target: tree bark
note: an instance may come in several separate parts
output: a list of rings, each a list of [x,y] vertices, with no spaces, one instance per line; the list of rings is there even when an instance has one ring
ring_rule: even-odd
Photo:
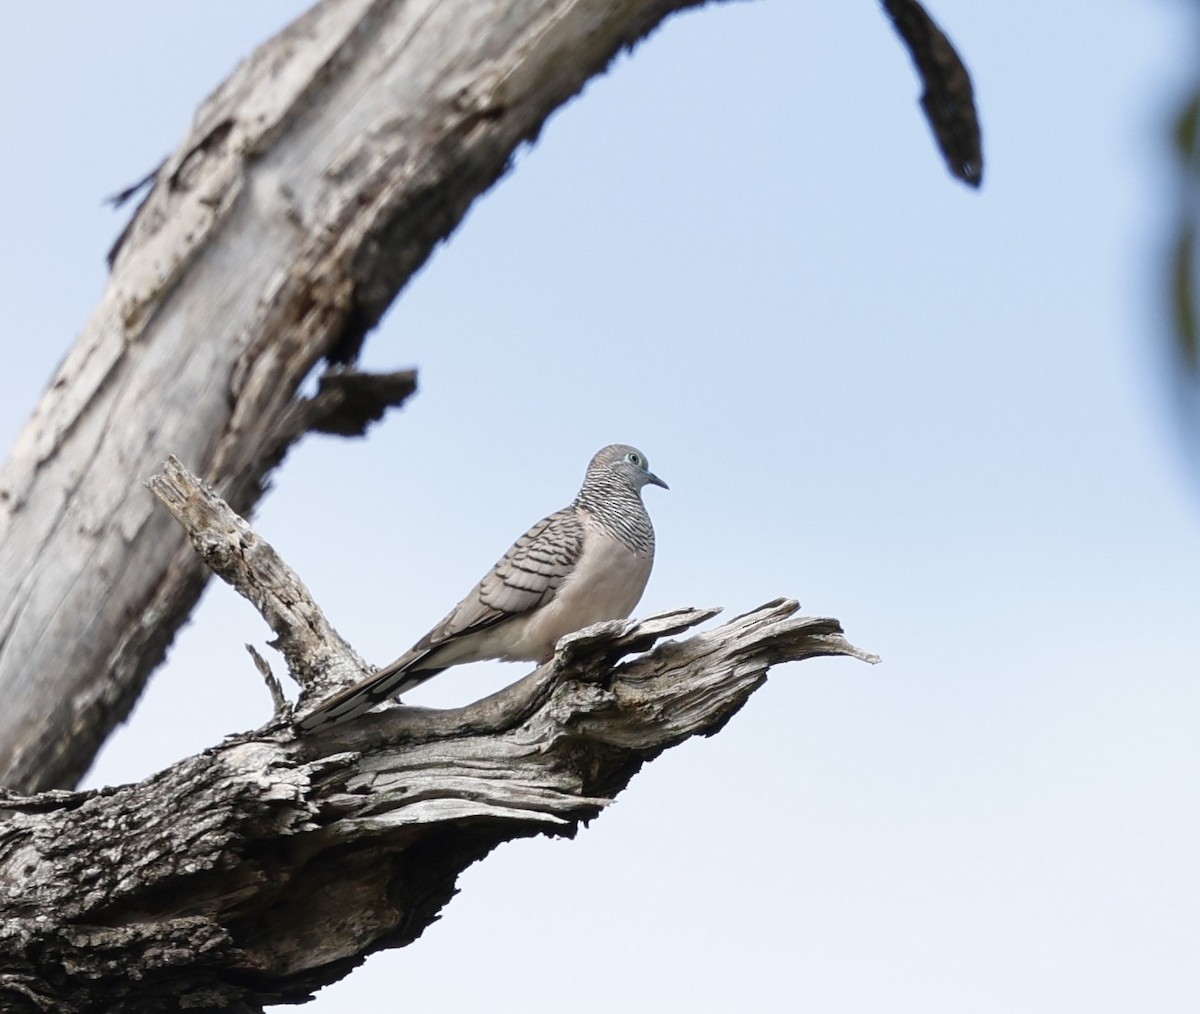
[[[690,736],[718,731],[780,661],[839,654],[875,661],[845,640],[835,620],[794,617],[796,602],[778,599],[708,632],[656,644],[714,616],[716,609],[683,609],[646,619],[599,624],[561,639],[554,659],[499,693],[464,708],[445,711],[392,706],[315,735],[298,737],[286,702],[272,721],[134,785],[83,792],[50,791],[29,799],[0,792],[0,1009],[10,1012],[260,1011],[264,1004],[302,1000],[318,987],[345,975],[369,952],[415,940],[453,894],[458,873],[502,842],[539,833],[569,837],[604,808],[646,761]],[[361,660],[330,626],[297,576],[251,528],[175,460],[150,486],[183,525],[202,558],[254,604],[276,632],[290,671],[306,692],[300,703],[364,675]]]
[[[415,386],[411,373],[379,378],[333,374],[313,401],[298,400],[296,391],[321,360],[352,364],[367,332],[437,243],[454,229],[474,199],[503,174],[517,145],[536,136],[547,116],[667,16],[700,0],[325,0],[253,54],[202,106],[184,143],[153,176],[154,186],[113,252],[111,281],[100,304],[22,433],[0,477],[0,773],[0,783],[22,792],[75,785],[114,726],[124,719],[198,597],[206,576],[180,537],[130,480],[174,452],[205,474],[240,511],[250,511],[263,493],[270,471],[307,429],[357,434]],[[969,76],[952,46],[916,0],[886,0],[926,85],[925,105],[952,170],[976,185],[983,167]]]
[[[796,603],[781,599],[705,633],[658,644],[713,615],[693,609],[589,628],[562,640],[554,660],[499,694],[452,712],[393,707],[304,740],[292,728],[292,707],[275,684],[276,718],[136,785],[69,792],[115,724],[124,718],[198,596],[210,564],[263,611],[306,700],[361,676],[365,667],[270,548],[176,464],[152,485],[190,534],[192,544],[136,482],[174,452],[204,474],[237,512],[249,513],[286,450],[308,430],[357,434],[416,387],[412,372],[368,377],[351,369],[365,335],[404,284],[557,106],[670,14],[699,0],[325,0],[243,63],[201,108],[184,143],[155,174],[153,187],[113,252],[110,287],[21,435],[0,479],[0,781],[0,894],[0,1009],[7,1011],[259,1011],[264,1003],[296,1000],[344,974],[369,951],[414,940],[453,893],[456,874],[504,840],[540,833],[570,836],[609,802],[646,760],[690,736],[718,731],[779,661],[838,653],[871,660],[844,640],[836,620],[795,618]],[[972,94],[914,0],[888,3],[924,74],[950,66],[944,88],[928,87],[960,172],[977,180],[982,164],[958,116]],[[312,399],[296,393],[322,360],[332,365]]]
[[[74,785],[114,726],[124,718],[201,592],[205,574],[181,536],[131,477],[145,476],[169,453],[179,454],[245,513],[261,498],[267,475],[306,428],[345,428],[353,412],[323,416],[320,405],[296,401],[299,386],[321,360],[352,362],[365,335],[436,244],[453,230],[473,200],[503,173],[517,144],[536,136],[545,118],[613,58],[690,0],[603,2],[598,0],[325,0],[252,55],[201,107],[187,139],[159,170],[152,190],[114,252],[109,289],[22,433],[0,478],[0,768],[0,783],[21,792]],[[387,402],[400,401],[404,386],[395,378]],[[346,385],[352,405],[364,385]]]

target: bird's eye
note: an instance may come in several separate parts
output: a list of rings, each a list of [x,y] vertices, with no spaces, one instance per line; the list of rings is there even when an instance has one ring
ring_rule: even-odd
[[[630,452],[627,456],[628,461],[635,466],[640,467],[642,466],[643,462],[640,456],[635,452]]]

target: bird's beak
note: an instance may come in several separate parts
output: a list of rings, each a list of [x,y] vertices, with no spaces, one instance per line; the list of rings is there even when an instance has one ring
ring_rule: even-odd
[[[652,484],[660,487],[669,490],[668,484],[656,475],[652,473],[646,473],[646,480],[647,484]]]

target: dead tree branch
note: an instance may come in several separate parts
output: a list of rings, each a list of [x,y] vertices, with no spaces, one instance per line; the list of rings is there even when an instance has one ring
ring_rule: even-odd
[[[251,512],[276,465],[305,432],[359,433],[413,390],[409,372],[370,378],[342,372],[393,298],[551,113],[671,14],[700,0],[324,0],[249,57],[201,107],[182,145],[146,180],[153,186],[112,252],[109,288],[21,434],[0,477],[0,775],[0,783],[22,792],[74,785],[112,729],[123,720],[200,594],[206,573],[179,532],[126,481],[175,453],[203,473],[240,512]],[[977,179],[977,132],[969,80],[944,36],[914,0],[886,4],[918,62],[935,128],[954,166]],[[322,360],[338,367],[309,402],[296,393]]]
[[[691,0],[624,3],[493,0],[326,0],[256,51],[201,107],[184,142],[156,174],[153,187],[113,253],[110,287],[25,428],[0,476],[0,740],[0,783],[21,791],[74,784],[112,728],[124,718],[198,597],[206,574],[179,531],[127,481],[175,453],[203,473],[240,512],[249,513],[263,492],[268,474],[306,427],[343,432],[360,429],[406,393],[404,385],[335,383],[341,408],[333,410],[329,388],[298,413],[297,390],[320,362],[353,363],[365,335],[437,243],[451,233],[474,200],[504,172],[517,145],[536,136],[546,118],[623,50]]]
[[[231,738],[138,784],[80,793],[53,791],[29,798],[0,792],[0,1009],[13,1012],[260,1011],[264,1004],[299,1000],[342,976],[372,950],[405,945],[420,935],[454,893],[457,874],[502,842],[539,833],[569,837],[601,811],[647,761],[686,738],[717,732],[765,680],[771,665],[827,654],[876,660],[845,640],[836,620],[796,617],[797,603],[781,599],[684,640],[664,640],[714,616],[714,609],[683,609],[648,618],[595,625],[561,640],[555,658],[510,687],[467,707],[447,711],[391,706],[319,735],[298,738],[286,708],[258,730]],[[275,631],[287,663],[302,687],[319,690],[361,675],[362,663],[328,623],[293,571],[220,499],[174,460],[148,484],[177,517],[204,560],[254,604]]]

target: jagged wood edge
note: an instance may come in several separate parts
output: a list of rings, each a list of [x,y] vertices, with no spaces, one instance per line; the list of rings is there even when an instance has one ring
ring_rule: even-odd
[[[299,739],[285,714],[132,786],[22,797],[0,791],[0,1000],[15,1010],[84,1011],[101,1002],[108,1011],[145,1011],[162,995],[203,1010],[257,1011],[266,1003],[296,1000],[345,974],[370,951],[410,943],[427,927],[454,892],[457,874],[504,841],[539,833],[571,836],[624,788],[643,763],[690,736],[718,732],[779,662],[835,653],[875,661],[845,640],[837,620],[797,617],[795,601],[780,599],[685,640],[661,640],[713,616],[715,609],[679,609],[642,620],[598,624],[561,640],[555,659],[493,696],[461,709],[387,708],[325,733]],[[272,600],[308,594],[272,548],[175,461],[149,484],[174,502],[194,544],[293,647],[285,656],[312,689],[327,687],[322,660],[343,668],[358,657],[340,638],[325,648],[287,626],[333,631],[314,603],[291,613]],[[212,551],[219,545],[253,547],[249,552]]]
[[[150,469],[171,449],[198,468],[243,512],[251,510],[291,443],[308,429],[355,433],[404,396],[403,376],[338,382],[306,404],[296,394],[319,360],[352,364],[365,336],[437,243],[451,233],[473,201],[510,166],[514,150],[536,137],[546,117],[666,18],[699,0],[547,3],[348,0],[320,3],[252,55],[202,104],[185,141],[145,182],[154,183],[113,253],[111,282],[75,347],[68,353],[0,473],[0,689],[0,779],[25,791],[74,785],[114,726],[122,721],[200,594],[205,575],[181,537],[127,488],[126,475]],[[960,107],[963,91],[954,65],[945,84]],[[925,108],[943,101],[944,92],[929,92]],[[956,132],[961,109],[954,105],[948,129]],[[238,285],[229,286],[229,264],[237,265]]]
[[[172,455],[166,460],[161,471],[145,481],[146,486],[182,526],[204,565],[252,603],[277,636],[272,645],[283,654],[290,675],[304,691],[334,684],[352,682],[362,676],[367,665],[334,628],[299,577],[252,527],[206,484]]]

